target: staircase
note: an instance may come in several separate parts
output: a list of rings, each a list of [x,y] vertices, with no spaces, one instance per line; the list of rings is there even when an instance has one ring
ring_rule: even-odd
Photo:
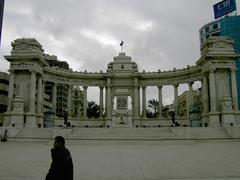
[[[8,129],[8,137],[16,139],[52,139],[56,136],[60,135],[65,137],[66,139],[73,140],[190,140],[219,139],[223,139],[240,138],[240,128],[234,128],[228,129],[220,127],[218,128],[200,128],[178,127],[171,127],[149,128],[75,128],[61,128],[58,127],[54,128],[27,128],[19,129],[15,134],[10,132],[17,129]]]

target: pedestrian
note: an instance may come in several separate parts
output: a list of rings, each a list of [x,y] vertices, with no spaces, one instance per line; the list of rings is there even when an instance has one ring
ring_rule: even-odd
[[[69,116],[68,111],[67,109],[64,109],[63,113],[64,119],[64,125],[66,128],[68,124],[67,120],[68,122],[68,114]]]
[[[170,111],[169,114],[170,114],[173,125],[171,126],[175,127],[176,125],[175,116],[175,112],[174,111]]]
[[[69,151],[66,147],[65,149],[65,139],[61,136],[57,136],[56,138],[55,136],[54,146],[51,150],[52,162],[49,171],[46,176],[45,180],[73,180],[73,164],[70,152]]]

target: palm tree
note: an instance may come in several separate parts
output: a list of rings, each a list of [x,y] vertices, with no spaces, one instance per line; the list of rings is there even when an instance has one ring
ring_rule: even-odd
[[[154,117],[156,118],[158,112],[157,112],[159,105],[159,101],[158,103],[157,99],[150,99],[148,102],[148,107],[151,112],[152,110],[153,116]]]
[[[88,102],[87,110],[87,114],[88,118],[93,118],[91,117],[98,118],[100,115],[100,108],[98,104],[95,103],[97,102],[91,101]]]

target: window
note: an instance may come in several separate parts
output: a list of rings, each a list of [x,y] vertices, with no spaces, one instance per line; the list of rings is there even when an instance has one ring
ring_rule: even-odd
[[[8,96],[8,92],[4,90],[0,90],[0,94],[3,95]]]
[[[213,29],[217,29],[218,28],[218,24],[214,24],[213,27]]]
[[[206,27],[205,31],[206,33],[209,32],[209,27]]]
[[[7,80],[3,79],[0,79],[0,84],[4,84],[8,85],[9,84]]]

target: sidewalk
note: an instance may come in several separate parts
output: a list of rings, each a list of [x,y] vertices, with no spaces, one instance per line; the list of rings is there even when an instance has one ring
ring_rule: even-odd
[[[71,151],[74,163],[74,172],[75,180],[162,180],[160,179],[173,180],[235,180],[240,179],[240,141],[226,141],[221,141],[67,141],[67,148]],[[0,142],[0,180],[44,180],[46,174],[51,163],[50,154],[50,149],[52,145],[52,141],[43,141],[33,142],[20,141],[16,142],[8,142],[4,143]]]

